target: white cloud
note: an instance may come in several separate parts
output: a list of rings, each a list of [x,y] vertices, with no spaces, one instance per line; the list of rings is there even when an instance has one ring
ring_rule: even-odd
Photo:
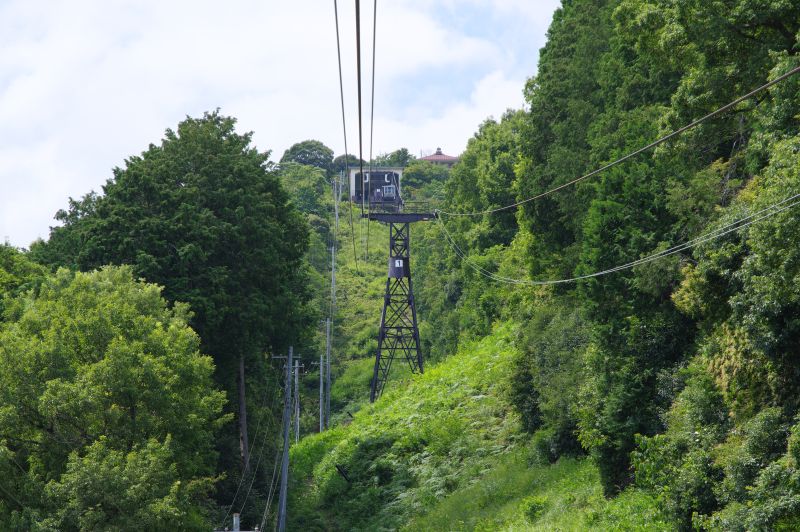
[[[68,196],[78,197],[102,186],[114,167],[160,140],[166,127],[174,127],[183,117],[220,107],[223,113],[238,117],[241,130],[252,130],[259,149],[272,149],[276,159],[295,141],[317,137],[340,154],[343,150],[332,2],[326,1],[289,2],[246,0],[222,3],[214,0],[160,2],[133,0],[77,0],[73,2],[34,2],[7,0],[0,5],[0,238],[8,237],[13,244],[25,246],[38,236],[46,237],[54,212],[66,206]],[[488,0],[407,0],[379,3],[377,40],[375,154],[405,146],[413,152],[441,145],[444,150],[457,154],[485,117],[522,104],[521,89],[526,75],[534,74],[535,63],[520,69],[520,48],[540,47],[555,3],[500,0],[492,4],[497,19],[530,26],[530,35],[490,38],[444,15],[453,10],[487,9]],[[339,2],[349,151],[356,152],[354,11],[351,2]],[[368,127],[372,5],[364,1],[362,19],[364,126]],[[457,71],[460,78],[449,87],[439,79],[436,91],[453,91],[437,109],[418,99],[427,92],[426,79],[445,70]]]
[[[380,141],[388,146],[409,145],[409,139],[414,139],[414,145],[418,155],[419,150],[441,147],[444,152],[450,154],[458,154],[465,148],[467,141],[485,119],[491,117],[499,119],[508,108],[519,108],[524,105],[521,88],[517,81],[507,79],[501,71],[494,71],[478,81],[468,100],[453,102],[443,108],[441,113],[418,123],[411,123],[395,120],[379,119],[376,126],[383,136]]]

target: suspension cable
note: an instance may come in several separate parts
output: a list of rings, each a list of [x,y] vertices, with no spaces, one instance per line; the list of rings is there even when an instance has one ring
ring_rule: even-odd
[[[436,214],[445,238],[461,260],[478,273],[495,281],[511,284],[534,286],[540,286],[569,283],[601,276],[630,268],[675,254],[698,245],[721,237],[744,228],[756,222],[770,217],[800,204],[800,200],[791,202],[800,197],[800,192],[749,215],[686,242],[633,261],[607,269],[570,278],[551,280],[532,280],[518,279],[502,276],[489,271],[474,262],[458,245],[440,217]],[[785,205],[776,210],[780,205]]]
[[[373,32],[372,55],[371,90],[370,136],[369,141],[369,167],[368,196],[367,206],[368,206],[366,247],[365,256],[365,261],[368,261],[369,255],[370,225],[370,220],[369,215],[371,212],[371,185],[373,161],[373,144],[374,122],[375,79],[376,51],[376,37],[377,5],[377,0],[374,0],[373,11]]]
[[[478,216],[490,214],[519,206],[546,196],[589,178],[620,164],[642,153],[660,145],[714,117],[727,111],[757,94],[771,87],[800,72],[800,66],[798,66],[771,81],[766,83],[744,95],[696,120],[630,153],[579,177],[546,191],[508,205],[500,207],[477,212],[461,213],[438,211],[439,214],[449,216]]]
[[[357,78],[358,123],[359,141],[359,161],[362,183],[362,190],[361,213],[363,218],[364,210],[364,194],[363,181],[364,177],[363,166],[363,149],[362,106],[361,68],[361,51],[360,36],[361,32],[360,25],[360,0],[355,0],[356,32],[356,56]]]
[[[334,9],[336,33],[337,55],[341,106],[343,131],[345,154],[345,170],[348,177],[349,184],[349,155],[347,145],[347,140],[344,99],[340,41],[338,17],[338,1],[334,0]],[[359,274],[358,261],[355,240],[355,233],[353,224],[352,207],[352,197],[348,190],[349,206],[349,224],[350,228],[354,259],[356,273]]]

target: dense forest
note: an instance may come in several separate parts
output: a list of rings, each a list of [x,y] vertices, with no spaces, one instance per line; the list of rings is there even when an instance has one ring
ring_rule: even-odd
[[[668,134],[800,66],[800,6],[790,0],[563,0],[524,91],[526,106],[480,124],[452,170],[415,159],[405,147],[365,163],[404,166],[403,195],[435,204],[438,219],[412,225],[412,267],[426,372],[418,376],[397,365],[381,399],[370,405],[369,396],[386,271],[387,227],[361,219],[358,207],[332,194],[331,182],[360,159],[308,139],[293,145],[277,162],[253,147],[251,134],[236,132],[236,120],[217,111],[185,120],[140,154],[126,159],[102,189],[66,204],[48,238],[23,250],[0,246],[0,527],[4,530],[206,530],[227,525],[233,511],[250,527],[275,521],[271,497],[280,439],[282,356],[291,344],[307,369],[301,384],[301,441],[291,446],[288,530],[692,530],[794,530],[800,528],[800,218],[800,75],[787,78],[657,146],[580,181],[573,181]],[[326,342],[320,322],[330,311],[330,245],[338,246],[331,429],[318,431],[316,362]],[[636,261],[632,267],[594,275]]]
[[[426,359],[442,363],[356,415],[350,426],[306,439],[297,449],[295,527],[327,529],[489,529],[520,528],[793,529],[800,525],[800,477],[796,474],[798,415],[797,245],[797,214],[787,204],[799,191],[800,81],[794,76],[650,151],[564,189],[513,209],[494,209],[546,192],[642,147],[797,67],[800,8],[792,2],[671,2],[627,1],[569,1],[556,12],[537,71],[524,88],[529,107],[482,124],[443,184],[440,222],[414,229],[414,268]],[[521,280],[555,280],[592,274],[696,240],[697,245],[610,275],[546,286],[497,282],[484,275]],[[557,486],[553,476],[573,474],[590,477]],[[448,247],[441,223],[466,256]],[[770,216],[747,225],[738,222],[767,212]],[[489,211],[479,216],[454,215]]]

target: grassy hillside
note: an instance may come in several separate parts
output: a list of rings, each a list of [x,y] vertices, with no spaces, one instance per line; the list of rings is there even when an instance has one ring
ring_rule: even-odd
[[[388,395],[373,407],[365,404],[385,270],[385,244],[376,245],[364,275],[343,263],[334,391],[338,428],[307,440],[295,448],[294,526],[307,529],[621,529],[796,530],[800,521],[800,322],[798,194],[800,190],[800,73],[800,6],[795,2],[701,2],[573,0],[556,11],[534,75],[525,87],[526,108],[482,123],[442,185],[440,225],[414,227],[412,259],[424,356],[432,370],[421,378],[395,373]],[[342,232],[340,261],[349,261],[350,241]],[[660,137],[672,139],[651,151],[641,149]],[[730,108],[727,104],[748,93],[754,96]]]
[[[351,233],[347,211],[348,205],[343,203],[339,229],[339,248],[337,256],[337,307],[333,333],[332,356],[332,375],[334,383],[331,393],[331,406],[334,425],[350,417],[347,412],[355,413],[368,399],[374,354],[377,348],[377,336],[385,287],[388,250],[388,227],[373,221],[367,229],[367,221],[360,218],[360,209],[356,206],[352,207],[354,225]],[[368,254],[366,240],[369,229]],[[353,235],[355,239],[355,253],[353,247]]]
[[[563,459],[553,465],[543,464],[535,442],[521,432],[519,420],[509,403],[506,385],[514,352],[512,324],[499,324],[488,337],[463,346],[456,354],[421,375],[400,377],[380,400],[356,413],[351,423],[308,437],[292,448],[292,477],[289,515],[291,528],[299,530],[514,530],[635,529],[666,529],[657,519],[652,499],[640,492],[627,492],[609,503],[602,495],[597,469],[587,460]]]
[[[628,490],[610,501],[603,496],[598,470],[589,459],[563,458],[553,465],[530,463],[537,458],[535,449],[523,448],[518,451],[498,458],[490,472],[466,487],[456,491],[404,526],[403,530],[506,531],[638,530],[668,530],[672,529],[659,515],[652,497],[639,490]]]
[[[492,469],[496,457],[517,448],[520,438],[517,420],[504,396],[501,384],[507,381],[508,361],[514,354],[510,339],[512,331],[508,325],[499,325],[491,335],[476,343],[465,347],[457,354],[422,375],[409,376],[404,382],[396,380],[379,401],[360,410],[349,425],[342,424],[324,433],[307,437],[292,449],[292,528],[300,530],[398,528],[416,514],[432,506],[443,497]]]

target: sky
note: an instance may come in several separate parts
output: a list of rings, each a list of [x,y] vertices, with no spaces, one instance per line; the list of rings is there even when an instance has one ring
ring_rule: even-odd
[[[219,108],[222,114],[238,118],[238,131],[252,131],[254,145],[277,160],[293,143],[314,138],[331,147],[337,155],[344,152],[333,1],[219,0],[41,0],[0,0],[0,240],[24,248],[37,238],[47,238],[55,212],[93,190],[100,192],[115,167],[124,167],[125,159],[161,142],[165,129],[174,128],[182,119]],[[446,154],[459,155],[485,118],[500,118],[506,109],[525,107],[522,91],[526,79],[536,73],[536,64],[558,0],[383,0],[377,3],[373,156],[405,147],[416,156],[440,147]],[[358,153],[354,1],[338,2],[348,151]],[[370,99],[372,66],[373,2],[361,2],[363,155],[369,159]]]

